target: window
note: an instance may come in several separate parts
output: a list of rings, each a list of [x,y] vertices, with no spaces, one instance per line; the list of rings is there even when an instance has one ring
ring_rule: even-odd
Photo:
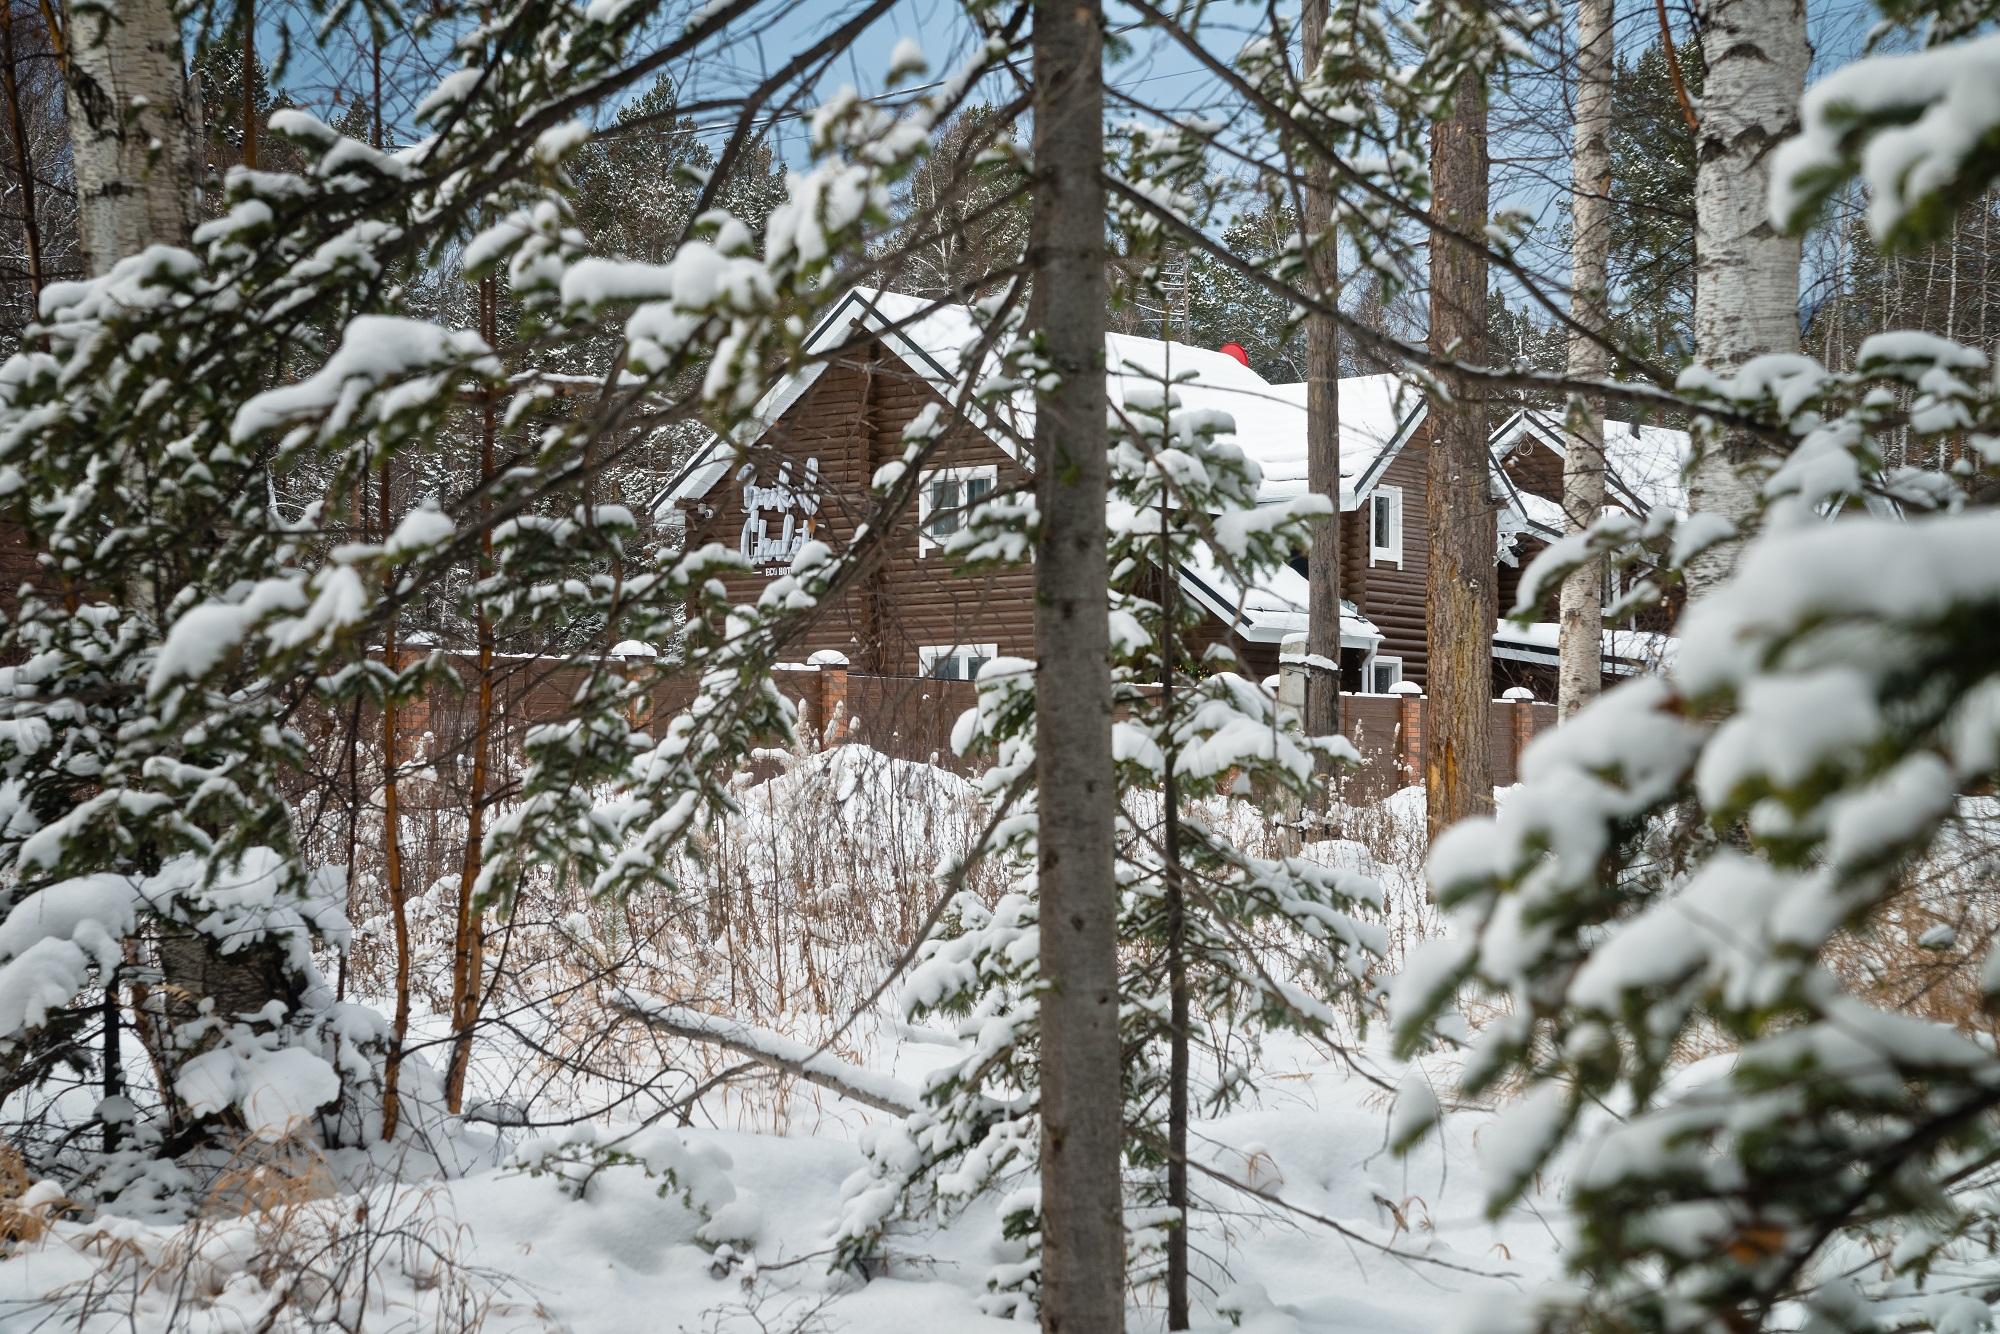
[[[1376,487],[1370,497],[1370,563],[1385,562],[1401,566],[1403,559],[1403,497],[1400,488]]]
[[[1377,655],[1370,660],[1368,675],[1368,694],[1386,694],[1403,680],[1403,659],[1397,656]]]
[[[973,645],[929,646],[919,648],[919,664],[921,674],[928,677],[947,680],[974,680],[983,666],[997,657],[997,645],[990,643]]]
[[[994,490],[997,482],[997,469],[990,466],[935,471],[924,475],[919,492],[919,556],[943,545],[948,536],[962,529],[970,509]]]

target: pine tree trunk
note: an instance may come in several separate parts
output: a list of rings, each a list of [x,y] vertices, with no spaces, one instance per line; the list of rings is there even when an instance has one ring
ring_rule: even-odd
[[[1041,1007],[1043,1329],[1068,1334],[1103,1334],[1123,1328],[1124,1247],[1120,1172],[1122,1115],[1118,990],[1106,511],[1108,472],[1104,370],[1107,301],[1102,119],[1102,0],[1077,0],[1073,4],[1037,6],[1033,30],[1035,184],[1030,237],[1038,331],[1055,384],[1038,389],[1034,441],[1040,521],[1036,557],[1040,972],[1047,988]]]
[[[1173,742],[1177,726],[1175,685],[1178,665],[1176,633],[1178,583],[1172,576],[1168,540],[1172,509],[1163,497],[1160,507],[1162,560],[1161,703],[1162,731],[1167,740],[1163,778],[1163,890],[1166,905],[1169,1008],[1169,1109],[1167,1135],[1167,1206],[1175,1215],[1167,1241],[1167,1330],[1187,1330],[1191,1325],[1188,1151],[1190,1121],[1191,1023],[1187,949],[1186,892],[1182,874],[1177,772],[1179,754]]]
[[[1307,561],[1308,595],[1307,666],[1304,723],[1308,735],[1328,736],[1340,733],[1340,619],[1339,508],[1341,495],[1338,422],[1338,329],[1330,314],[1307,317],[1307,465],[1309,490],[1330,499],[1333,513],[1310,524]],[[1306,150],[1303,233],[1310,239],[1327,231],[1333,214],[1329,164],[1319,154]],[[1337,245],[1331,237],[1309,253],[1311,293],[1329,304],[1337,303],[1339,292]],[[1320,63],[1328,0],[1306,0],[1303,15],[1303,64],[1306,78],[1314,76]]]
[[[1700,11],[1705,69],[1697,142],[1695,351],[1697,361],[1717,372],[1730,373],[1758,355],[1798,351],[1800,239],[1775,229],[1768,218],[1769,153],[1795,130],[1809,56],[1803,0],[1715,0]],[[1729,520],[1741,535],[1755,522],[1758,480],[1749,469],[1767,449],[1756,437],[1732,431],[1701,457],[1690,481],[1690,508]],[[1688,591],[1696,596],[1729,577],[1742,545],[1741,537],[1713,546],[1693,559],[1687,571]]]
[[[1491,642],[1495,627],[1495,536],[1488,472],[1485,390],[1458,377],[1445,376],[1450,395],[1430,404],[1431,440],[1428,457],[1429,565],[1427,591],[1428,664],[1424,774],[1431,836],[1465,816],[1490,809],[1492,791],[1488,755],[1488,719],[1492,683]],[[1483,89],[1469,77],[1456,93],[1451,116],[1434,124],[1432,134],[1433,212],[1443,225],[1474,238],[1481,237],[1488,213],[1488,160]],[[1483,252],[1434,233],[1430,243],[1430,351],[1469,363],[1485,360],[1487,266]]]
[[[89,271],[102,276],[119,260],[152,244],[185,244],[192,227],[195,178],[193,146],[179,29],[173,7],[164,0],[123,0],[118,6],[69,11],[66,32],[68,64],[67,103],[72,138],[79,230]]]
[[[1572,319],[1592,332],[1606,330],[1606,277],[1610,237],[1612,78],[1614,45],[1612,0],[1578,0],[1578,69],[1572,167]],[[1585,561],[1564,580],[1560,592],[1558,717],[1565,720],[1602,690],[1603,557]],[[1603,511],[1606,493],[1603,420],[1599,403],[1580,395],[1571,397],[1563,476],[1565,531],[1574,534],[1594,523]],[[1571,377],[1598,378],[1607,374],[1609,358],[1603,342],[1574,330],[1569,334],[1567,366]]]
[[[46,277],[36,200],[36,167],[27,136],[17,74],[18,66],[14,37],[13,6],[10,0],[0,15],[0,76],[4,76],[4,89],[10,133],[22,201],[22,217],[31,317],[39,312],[39,304]]]
[[[470,788],[467,799],[467,831],[462,860],[454,938],[451,1016],[453,1040],[446,1081],[446,1106],[454,1114],[461,1112],[472,1047],[483,999],[484,919],[474,897],[482,863],[482,841],[495,701],[493,675],[495,640],[490,618],[482,604],[476,617],[477,679]],[[490,578],[493,554],[490,515],[490,490],[495,468],[496,416],[491,397],[482,406],[480,461],[481,576]],[[489,277],[480,283],[481,334],[490,347],[497,343],[497,280]]]

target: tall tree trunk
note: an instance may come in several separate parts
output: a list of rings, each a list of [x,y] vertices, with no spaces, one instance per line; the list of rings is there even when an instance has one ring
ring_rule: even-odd
[[[1803,0],[1713,0],[1698,11],[1705,68],[1697,134],[1695,355],[1698,361],[1718,373],[1732,372],[1757,355],[1798,351],[1800,239],[1774,228],[1768,216],[1769,153],[1795,131],[1809,56]],[[1744,534],[1755,521],[1758,480],[1750,470],[1766,449],[1755,436],[1729,431],[1699,458],[1690,483],[1690,509],[1729,520],[1739,535],[1697,554],[1686,571],[1689,594],[1697,596],[1727,578],[1736,565]]]
[[[1167,1142],[1167,1206],[1175,1215],[1167,1241],[1167,1330],[1178,1331],[1190,1328],[1190,1268],[1188,1147],[1190,1122],[1191,1024],[1187,958],[1186,894],[1181,863],[1181,830],[1178,803],[1175,684],[1178,665],[1176,633],[1178,583],[1173,575],[1169,546],[1171,507],[1164,496],[1160,505],[1162,561],[1161,713],[1166,744],[1163,771],[1163,890],[1166,900],[1169,1007],[1169,1108]]]
[[[14,38],[13,7],[10,0],[0,10],[0,75],[4,75],[4,90],[16,169],[21,189],[25,252],[30,292],[29,319],[39,314],[39,302],[46,278],[36,199],[35,165],[27,136],[18,80],[18,58]]]
[[[71,10],[66,28],[68,66],[67,103],[72,138],[80,236],[89,271],[104,275],[120,259],[153,244],[185,244],[192,227],[195,177],[193,147],[179,29],[173,7],[164,0],[124,0],[116,6]]]
[[[1337,324],[1330,315],[1313,314],[1307,318],[1307,462],[1309,490],[1331,500],[1332,513],[1310,524],[1307,560],[1308,593],[1307,666],[1304,724],[1309,735],[1330,736],[1341,731],[1339,513],[1341,490],[1338,423],[1339,355]],[[1329,231],[1332,214],[1329,162],[1307,149],[1302,229],[1308,241]],[[1311,292],[1329,305],[1338,301],[1339,287],[1337,242],[1331,236],[1309,251]],[[1303,69],[1308,80],[1316,75],[1321,60],[1328,0],[1306,0],[1303,15]]]
[[[196,179],[194,145],[178,21],[167,0],[124,0],[114,8],[71,10],[59,34],[52,24],[51,35],[64,70],[81,243],[89,272],[102,277],[122,258],[155,244],[186,245],[193,226]],[[233,1019],[262,1012],[273,998],[294,1006],[298,984],[275,941],[258,942],[223,953],[220,942],[195,930],[166,928],[157,946],[169,1021],[158,1063],[170,1073],[177,1063],[175,1027],[198,1017],[198,1002],[213,1001],[215,1014]],[[137,579],[121,593],[131,610],[144,612],[163,592]]]
[[[1040,972],[1047,989],[1041,1005],[1043,1329],[1068,1334],[1103,1334],[1123,1328],[1124,1247],[1121,1187],[1122,1092],[1119,1024],[1106,512],[1108,472],[1104,367],[1107,312],[1101,0],[1037,6],[1033,33],[1035,186],[1029,239],[1041,346],[1054,381],[1039,381],[1034,436],[1040,526],[1036,554]]]
[[[1430,405],[1431,440],[1428,457],[1429,564],[1427,589],[1428,693],[1424,770],[1430,834],[1491,806],[1488,729],[1492,682],[1491,643],[1496,623],[1494,510],[1489,497],[1486,391],[1463,378],[1446,375],[1449,396]],[[1488,159],[1483,88],[1468,76],[1455,94],[1452,114],[1432,127],[1433,212],[1441,224],[1473,238],[1482,237],[1488,214]],[[1485,360],[1487,265],[1482,251],[1433,232],[1430,244],[1430,348],[1434,355],[1476,363]]]
[[[453,1041],[446,1082],[446,1107],[454,1114],[462,1112],[465,1084],[481,1005],[485,937],[483,916],[474,897],[481,868],[482,842],[494,708],[493,665],[495,642],[491,621],[482,603],[476,619],[477,679],[471,779],[467,802],[467,830],[461,870],[455,930],[451,1011]],[[490,394],[482,406],[480,461],[481,575],[490,576],[493,555],[490,523],[490,493],[495,467],[496,407]],[[480,283],[481,335],[491,347],[497,342],[497,281],[489,276]]]
[[[254,171],[258,166],[258,134],[255,80],[257,55],[254,0],[243,0],[243,21],[244,27],[241,55],[241,111],[243,118],[243,166]]]
[[[1567,373],[1579,379],[1605,376],[1610,358],[1600,336],[1608,329],[1606,279],[1610,239],[1612,76],[1614,49],[1613,0],[1577,0],[1578,55],[1572,166],[1572,319],[1600,338],[1572,329],[1568,341]],[[1558,717],[1565,720],[1602,690],[1603,557],[1587,560],[1565,579],[1560,590]],[[1581,394],[1571,397],[1563,476],[1565,531],[1573,535],[1595,522],[1603,510],[1606,491],[1603,418],[1599,403]]]
[[[395,958],[395,989],[390,1048],[385,1062],[382,1095],[382,1140],[393,1141],[400,1121],[400,1071],[410,1022],[412,965],[403,859],[400,842],[401,826],[399,779],[400,753],[398,709],[392,692],[384,697],[381,713],[381,749],[383,772],[383,836],[386,886],[391,912]],[[378,528],[384,535],[393,531],[391,460],[383,458],[378,493]],[[384,659],[392,674],[401,671],[394,606],[390,607],[385,627]],[[385,576],[385,595],[393,593],[394,571]]]

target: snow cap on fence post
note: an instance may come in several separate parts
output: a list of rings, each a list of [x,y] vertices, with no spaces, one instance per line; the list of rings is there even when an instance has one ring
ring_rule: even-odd
[[[628,681],[638,681],[645,664],[658,658],[658,651],[652,645],[638,640],[628,639],[617,642],[610,651],[610,657],[619,662],[619,669]],[[628,711],[627,723],[636,730],[643,727],[652,710],[652,699],[648,697],[634,699]]]
[[[845,739],[849,664],[846,655],[834,650],[820,650],[810,655],[807,661],[818,673],[814,686],[811,725],[818,731],[822,745],[838,745]]]

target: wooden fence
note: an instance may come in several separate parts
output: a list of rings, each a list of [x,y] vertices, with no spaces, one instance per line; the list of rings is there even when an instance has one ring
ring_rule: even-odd
[[[958,718],[974,704],[975,688],[970,682],[929,678],[880,676],[850,671],[842,661],[780,666],[774,675],[779,688],[801,706],[802,721],[822,744],[860,743],[897,758],[932,763],[963,772],[977,766],[955,754],[950,739]],[[1426,698],[1407,683],[1394,694],[1343,696],[1343,730],[1360,751],[1364,764],[1343,783],[1349,799],[1371,799],[1423,780]],[[502,754],[516,754],[525,728],[566,717],[590,669],[570,659],[501,657],[495,664],[497,743]],[[1517,782],[1521,751],[1536,733],[1555,724],[1555,708],[1517,688],[1490,706],[1489,752],[1494,785]],[[409,735],[428,734],[433,755],[458,753],[470,735],[470,691],[446,690],[403,716],[402,729]],[[648,707],[657,718],[685,709],[694,696],[693,682],[684,678],[663,678],[648,691]],[[468,684],[475,673],[470,655],[447,654],[446,663]],[[629,661],[629,671],[644,672],[650,665],[642,659]]]

